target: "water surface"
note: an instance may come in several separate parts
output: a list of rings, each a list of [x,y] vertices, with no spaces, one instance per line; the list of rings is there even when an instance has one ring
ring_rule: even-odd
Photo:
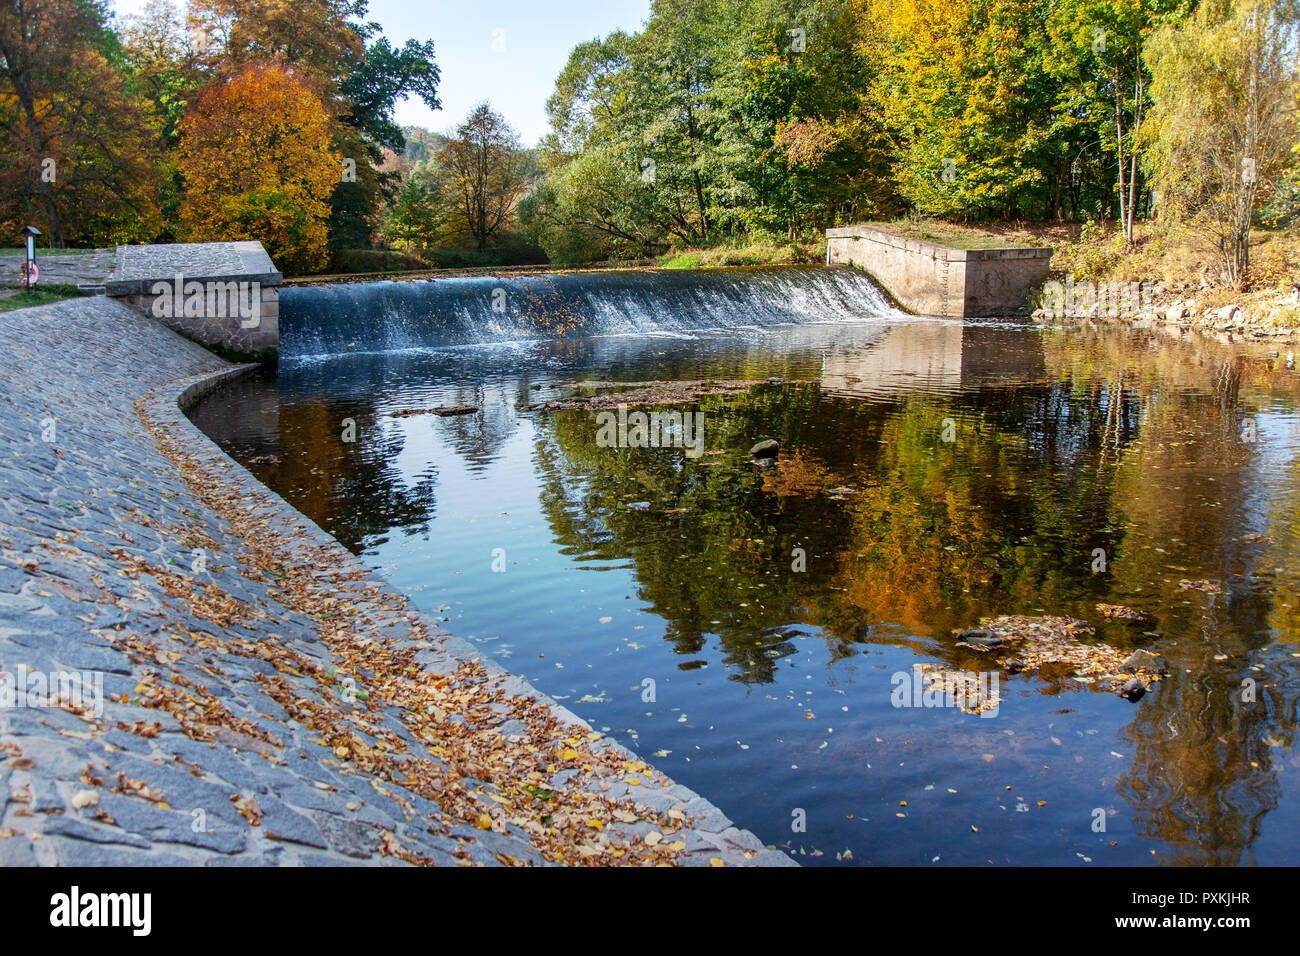
[[[837,290],[796,276],[739,292],[718,288],[689,308],[670,291],[618,291],[616,335],[546,335],[545,322],[508,323],[490,335],[472,334],[489,282],[453,322],[425,314],[431,292],[396,311],[374,288],[305,298],[286,338],[299,344],[274,375],[240,381],[209,397],[192,417],[259,477],[464,637],[805,864],[1294,864],[1300,861],[1300,761],[1295,736],[1300,676],[1300,431],[1296,378],[1282,355],[1136,330],[1066,330],[901,317],[839,274]],[[1172,674],[1136,704],[1070,678],[1000,674],[1003,701],[995,717],[892,705],[893,676],[922,661],[987,671],[991,661],[954,647],[953,630],[998,614],[1067,615],[1097,623],[1099,640],[1161,653]],[[679,448],[598,448],[595,413],[521,411],[572,380],[769,379],[782,381],[676,408],[704,413],[706,454],[691,459]],[[1153,616],[1147,626],[1105,623],[1098,602],[1130,605]],[[756,469],[745,452],[765,437],[782,442],[777,467]],[[393,417],[401,410],[473,404],[473,415]],[[376,308],[332,334],[329,309]],[[788,315],[778,307],[807,280],[814,286]],[[1182,580],[1212,580],[1222,594],[1182,589]],[[450,322],[457,330],[440,341],[431,331]],[[350,419],[357,441],[341,441]]]

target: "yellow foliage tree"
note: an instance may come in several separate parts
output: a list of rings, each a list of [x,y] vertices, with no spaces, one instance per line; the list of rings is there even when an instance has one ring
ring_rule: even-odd
[[[181,221],[185,238],[191,241],[260,240],[279,266],[298,272],[316,271],[325,265],[330,193],[345,172],[342,160],[331,150],[332,121],[321,99],[308,84],[277,63],[252,66],[209,87],[181,123],[178,166],[185,179]]]

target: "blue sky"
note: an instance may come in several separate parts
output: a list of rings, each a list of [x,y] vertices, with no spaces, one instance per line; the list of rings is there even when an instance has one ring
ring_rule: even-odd
[[[370,0],[369,19],[379,22],[395,46],[410,38],[433,40],[442,77],[440,92],[443,109],[434,114],[418,101],[402,103],[395,112],[399,122],[443,131],[456,125],[478,101],[488,99],[518,132],[523,143],[530,146],[549,129],[543,107],[573,45],[619,29],[638,31],[649,14],[650,0],[491,0],[451,2],[444,0]],[[114,0],[118,15],[136,12],[144,7],[144,0]]]

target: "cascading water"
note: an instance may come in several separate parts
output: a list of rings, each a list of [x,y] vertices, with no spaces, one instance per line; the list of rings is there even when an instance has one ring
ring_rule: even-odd
[[[471,277],[284,288],[280,300],[281,354],[289,357],[552,338],[563,336],[685,332],[815,322],[860,320],[899,314],[872,280],[851,268],[812,266],[750,269],[586,272],[512,277]]]

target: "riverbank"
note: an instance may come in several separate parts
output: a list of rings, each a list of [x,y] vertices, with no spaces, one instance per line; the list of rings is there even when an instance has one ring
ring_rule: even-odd
[[[1255,229],[1252,233],[1250,283],[1239,291],[1225,283],[1218,254],[1206,240],[1175,224],[1141,223],[1136,226],[1132,248],[1126,248],[1123,237],[1110,225],[1082,229],[1058,247],[1052,263],[1053,278],[1115,289],[1138,288],[1138,307],[1121,310],[1121,320],[1204,333],[1228,342],[1250,339],[1292,344],[1300,341],[1300,270],[1300,237],[1291,229]],[[1095,317],[1106,317],[1102,306]]]
[[[703,798],[666,777],[414,610],[400,593],[220,451],[187,421],[180,406],[242,371],[123,305],[97,296],[0,315],[0,341],[14,359],[3,386],[10,451],[0,464],[0,662],[6,687],[29,690],[0,712],[0,864],[139,865],[274,865],[407,863],[421,865],[791,865]]]

